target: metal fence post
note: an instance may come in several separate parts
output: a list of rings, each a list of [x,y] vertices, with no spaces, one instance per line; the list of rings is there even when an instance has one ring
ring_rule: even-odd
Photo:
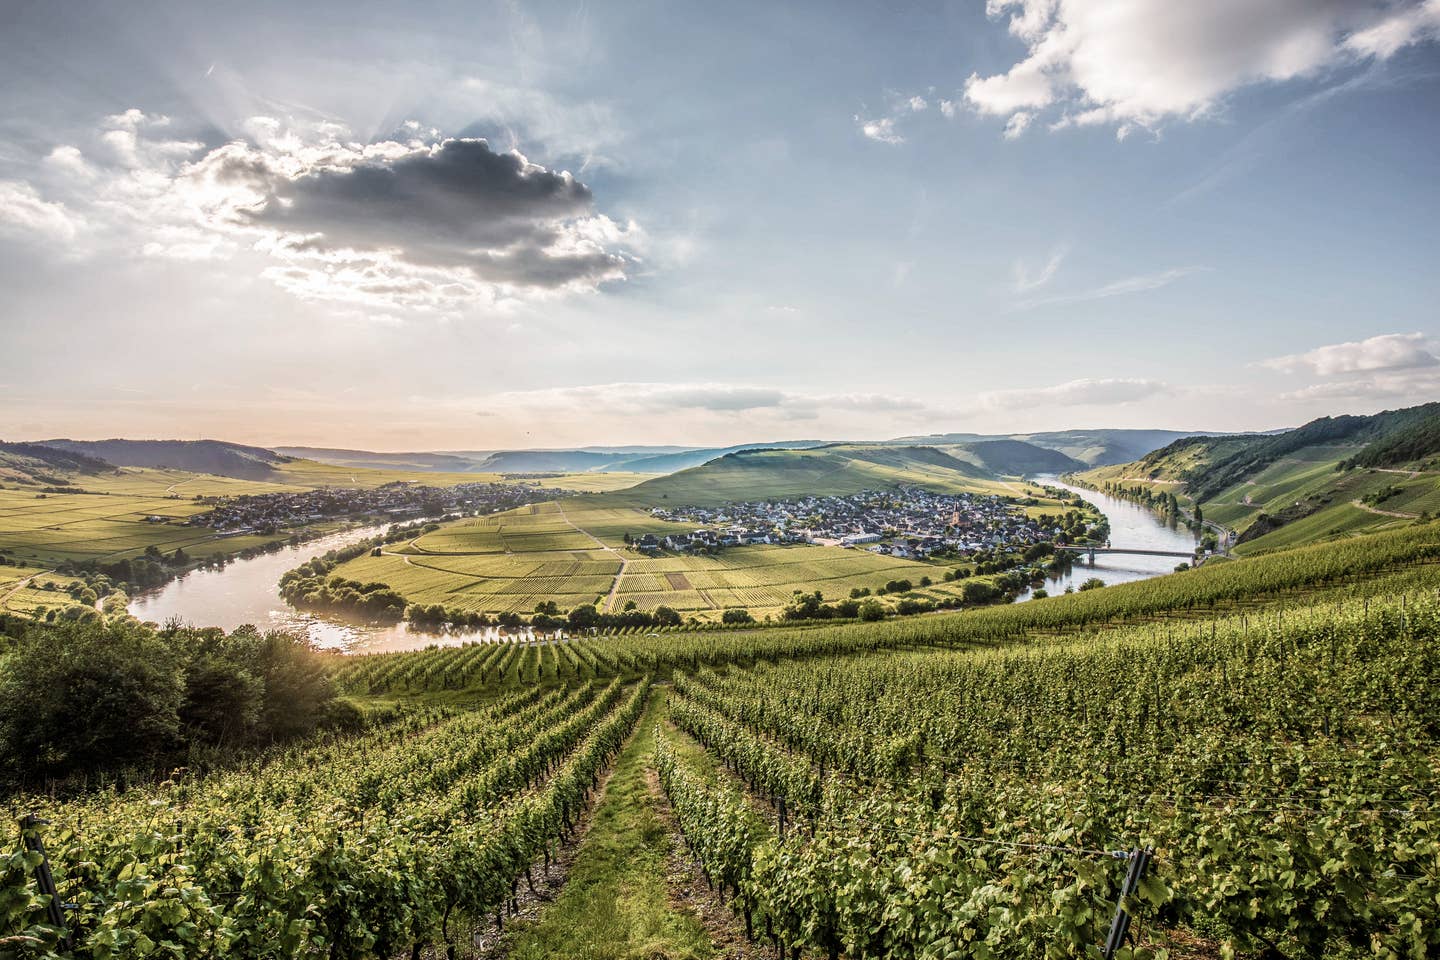
[[[1116,952],[1124,943],[1129,931],[1131,918],[1125,907],[1126,899],[1133,895],[1153,853],[1153,847],[1134,848],[1128,857],[1129,867],[1122,886],[1115,913],[1103,951],[1104,960],[1112,960]]]
[[[48,895],[49,899],[46,910],[49,924],[60,931],[60,946],[67,951],[71,946],[71,939],[65,923],[63,908],[38,828],[50,822],[30,813],[21,819],[22,843],[27,850],[39,854],[40,859],[34,869],[36,882],[42,894]]]

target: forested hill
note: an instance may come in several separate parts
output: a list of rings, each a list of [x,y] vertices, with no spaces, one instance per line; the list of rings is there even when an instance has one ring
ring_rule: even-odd
[[[6,481],[25,485],[66,486],[76,474],[92,475],[113,470],[113,466],[103,460],[83,454],[30,443],[0,443],[0,482]]]
[[[1280,546],[1352,533],[1440,511],[1440,474],[1434,473],[1440,460],[1440,402],[1374,414],[1325,417],[1279,434],[1182,438],[1133,462],[1079,473],[1081,482],[1134,495],[1174,493],[1187,503],[1200,505],[1204,516],[1236,531],[1241,542],[1252,549]]]
[[[1087,464],[1059,451],[1023,441],[1010,439],[998,439],[939,447],[942,451],[972,463],[994,474],[1009,476],[1040,474],[1057,474],[1086,469]]]
[[[213,440],[184,441],[180,440],[131,440],[118,438],[99,441],[81,441],[62,439],[39,441],[37,445],[100,459],[114,465],[155,468],[171,468],[240,479],[263,480],[270,477],[278,465],[291,462],[292,458],[268,449]]]

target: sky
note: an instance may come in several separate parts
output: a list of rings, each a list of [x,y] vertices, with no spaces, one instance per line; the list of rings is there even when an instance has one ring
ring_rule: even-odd
[[[154,437],[395,450],[724,443],[1105,427],[1253,430],[1440,400],[1440,0],[999,0],[790,3],[445,3],[0,0],[0,439]]]

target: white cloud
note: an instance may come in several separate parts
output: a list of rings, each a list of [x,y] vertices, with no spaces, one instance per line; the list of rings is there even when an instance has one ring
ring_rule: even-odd
[[[928,105],[926,99],[918,94],[909,98],[905,104],[911,112],[921,112],[927,109]]]
[[[62,240],[73,239],[83,223],[96,250],[107,245],[145,256],[187,260],[228,259],[251,250],[275,262],[259,274],[297,297],[373,307],[441,311],[474,303],[501,304],[586,292],[629,275],[649,241],[638,223],[616,221],[596,211],[590,190],[567,172],[546,169],[514,151],[499,153],[481,139],[446,139],[413,123],[397,138],[360,144],[342,126],[326,121],[297,126],[271,117],[252,117],[243,124],[244,136],[214,147],[175,135],[168,118],[133,109],[106,118],[89,152],[73,145],[57,145],[46,158],[47,197],[28,182],[9,182],[0,195],[0,221]]]
[[[854,120],[858,125],[862,135],[868,139],[878,142],[893,145],[897,145],[905,142],[905,138],[895,131],[895,119],[891,117],[884,117],[872,120],[867,120],[857,115]]]
[[[48,242],[67,243],[73,241],[84,226],[84,220],[63,204],[44,200],[31,185],[23,181],[0,181],[0,230],[21,235],[37,235]]]
[[[1412,370],[1440,365],[1433,346],[1422,333],[1378,335],[1364,340],[1327,345],[1306,352],[1272,358],[1260,362],[1260,366],[1286,373],[1308,373],[1324,377],[1381,371]]]
[[[1150,291],[1167,286],[1175,281],[1203,270],[1205,268],[1192,266],[1171,269],[1153,274],[1139,275],[1122,279],[1091,289],[1065,294],[1022,300],[1016,303],[1012,309],[1026,310],[1044,306],[1095,300]]]
[[[1388,371],[1365,376],[1343,378],[1314,384],[1281,394],[1280,399],[1287,401],[1364,404],[1410,406],[1440,398],[1440,370],[1428,368],[1402,371]]]
[[[946,99],[939,100],[939,108],[942,115],[948,119],[953,118],[957,114],[959,107],[956,102]]]
[[[1034,117],[1033,113],[1026,111],[1019,111],[1010,116],[1004,129],[1003,135],[1005,139],[1011,140],[1018,139],[1029,126]]]
[[[1079,379],[1052,386],[995,391],[981,394],[977,399],[981,407],[990,410],[1005,410],[1038,406],[1114,406],[1143,400],[1169,391],[1169,386],[1162,382],[1148,379],[1109,378],[1105,379]]]
[[[1434,39],[1440,32],[1440,0],[1210,0],[1181,4],[1168,0],[987,0],[988,15],[1009,18],[1009,32],[1026,45],[1026,55],[1006,71],[988,76],[972,74],[965,85],[964,98],[979,113],[1010,118],[1006,136],[1017,136],[1013,118],[1055,106],[1063,112],[1052,128],[1113,123],[1122,139],[1138,127],[1152,128],[1170,118],[1194,119],[1214,112],[1230,92],[1254,83],[1287,81],[1337,66],[1388,57],[1404,47]]]

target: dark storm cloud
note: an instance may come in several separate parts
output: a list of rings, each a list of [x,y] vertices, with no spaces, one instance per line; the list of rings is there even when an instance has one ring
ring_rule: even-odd
[[[268,181],[268,199],[243,214],[250,222],[302,237],[289,245],[291,249],[318,252],[337,250],[383,250],[418,266],[467,268],[484,281],[553,289],[577,282],[592,283],[620,273],[626,261],[575,230],[577,222],[593,217],[593,197],[589,188],[569,175],[532,164],[516,153],[495,153],[483,139],[455,139],[395,156],[382,154],[343,164],[322,164],[293,178],[282,176],[254,157],[234,157],[219,175],[253,183],[258,177]]]

